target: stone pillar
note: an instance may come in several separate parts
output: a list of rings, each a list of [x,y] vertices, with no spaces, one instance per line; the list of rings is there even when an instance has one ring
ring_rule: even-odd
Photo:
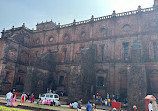
[[[3,90],[2,86],[3,88],[3,85],[4,79],[6,75],[5,66],[7,65],[2,63],[4,62],[2,61],[1,60],[0,71],[0,92],[3,92],[2,88]],[[9,89],[8,88],[8,90],[9,90]]]
[[[146,95],[147,88],[146,81],[146,77],[145,66],[142,64],[132,64],[127,67],[128,72],[127,79],[128,83],[127,81],[127,89],[128,109],[130,111],[132,111],[133,104],[134,105],[138,106],[137,107],[137,111],[143,111],[145,110],[145,106],[144,99]]]
[[[68,83],[69,91],[68,89],[69,97],[69,102],[76,101],[80,99],[81,97],[83,100],[83,102],[86,102],[92,98],[92,96],[95,92],[96,83],[96,79],[94,66],[95,56],[94,51],[91,47],[90,49],[84,49],[77,55],[77,59],[78,63],[76,65],[72,66],[71,65],[71,69],[70,74],[68,78],[69,84]]]
[[[81,62],[80,60],[81,68],[82,84],[82,89],[83,101],[87,101],[86,102],[91,99],[93,94],[95,94],[96,86],[96,77],[94,65],[95,59],[95,49],[94,51],[93,46],[92,46],[88,49],[83,49],[81,52]]]
[[[131,63],[127,67],[128,72],[127,77],[127,88],[128,110],[131,111],[132,111],[133,104],[134,105],[138,106],[137,107],[137,111],[143,111],[145,110],[145,106],[144,99],[146,95],[147,89],[146,73],[145,66],[143,63],[143,59],[142,46],[142,42],[141,40],[137,40],[132,44],[131,57],[131,61],[132,59]]]
[[[30,66],[31,67],[27,67],[27,74],[25,75],[24,86],[24,92],[28,92],[31,93],[32,91],[32,78],[33,68]]]
[[[68,96],[69,100],[68,103],[72,102],[77,101],[81,98],[82,98],[82,94],[81,81],[81,74],[79,73],[81,73],[80,69],[81,71],[81,66],[79,65],[74,66],[76,65],[72,66],[70,66],[70,71],[71,69],[68,79]]]

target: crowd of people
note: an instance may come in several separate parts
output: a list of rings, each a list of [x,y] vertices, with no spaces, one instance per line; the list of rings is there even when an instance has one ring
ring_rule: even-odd
[[[11,106],[14,106],[16,99],[18,95],[18,93],[14,91],[11,92],[10,90],[6,95],[7,102],[6,106],[8,106],[11,101]],[[29,93],[27,94],[26,94],[23,92],[21,96],[21,101],[20,105],[21,105],[25,102],[30,100],[31,103],[35,102],[34,101],[34,96],[33,92],[30,97]]]
[[[82,107],[81,109],[82,105],[82,99],[81,99],[77,102],[71,103],[69,104],[69,108],[77,109],[77,111],[81,111]],[[86,110],[89,111],[97,111],[95,104],[96,103],[91,103],[89,100],[86,106]]]
[[[99,95],[99,93],[95,93],[97,94],[93,95],[93,100],[95,100],[95,102],[99,105],[105,105],[110,107],[111,105],[111,101],[117,102],[121,102],[119,100],[120,97],[117,95],[118,96],[111,94],[111,95],[107,93],[106,97],[101,97],[103,96]],[[123,99],[122,103],[123,102],[124,105],[125,103],[127,106],[127,100],[125,99],[127,98]]]
[[[115,101],[116,102],[115,98],[114,97],[116,96],[111,96],[111,99],[108,93],[107,96],[107,98],[103,100],[101,96],[100,97],[98,93],[95,95],[93,95],[93,100],[95,100],[95,102],[94,101],[92,102],[88,101],[87,105],[86,106],[86,110],[89,111],[97,111],[95,103],[98,102],[97,103],[97,104],[102,105],[112,106],[111,105],[111,101]],[[8,106],[11,101],[11,106],[15,106],[14,105],[16,101],[16,99],[18,95],[18,93],[14,91],[11,92],[10,90],[6,95],[7,102],[6,106]],[[29,93],[25,94],[24,91],[21,96],[21,101],[20,105],[24,105],[22,104],[27,101],[27,102],[31,101],[29,102],[34,103],[34,99],[35,99],[34,95],[32,92],[31,97]],[[74,102],[69,104],[69,108],[73,108],[78,110],[76,111],[81,111],[82,103],[82,99],[78,100],[80,101]],[[46,100],[46,97],[45,100],[38,99],[37,102],[37,104],[47,105],[54,106],[57,104],[53,101],[53,102],[49,100]],[[149,111],[153,111],[154,107],[154,104],[153,106],[152,101],[150,101],[150,104],[149,102],[148,107]],[[135,105],[133,105],[133,110],[135,111],[137,110],[137,106]],[[116,108],[113,108],[112,111],[116,111]],[[155,102],[156,106],[158,105]]]
[[[56,101],[55,103],[55,101],[47,100],[46,101],[46,97],[45,100],[37,99],[37,104],[43,105],[56,106],[60,106],[60,103]]]
[[[116,102],[119,103],[117,102],[121,103],[118,101],[120,97],[115,95],[112,95],[111,93],[111,95],[107,93],[106,97],[103,98],[99,93],[95,93],[97,94],[93,95],[93,99],[92,99],[89,101],[88,102],[86,106],[87,111],[96,111],[96,105],[103,105],[111,107],[111,103],[114,102]],[[79,102],[74,102],[69,104],[70,109],[71,108],[78,109],[78,110],[82,108],[80,108],[81,105],[80,104],[81,100],[77,101]],[[123,99],[123,104],[127,104],[127,100],[125,99]],[[116,109],[117,108],[113,108],[112,111],[115,111]]]

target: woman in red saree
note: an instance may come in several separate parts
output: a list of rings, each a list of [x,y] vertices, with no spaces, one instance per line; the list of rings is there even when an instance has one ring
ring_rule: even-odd
[[[27,95],[23,92],[22,96],[21,97],[21,101],[22,103],[25,102],[26,98]]]

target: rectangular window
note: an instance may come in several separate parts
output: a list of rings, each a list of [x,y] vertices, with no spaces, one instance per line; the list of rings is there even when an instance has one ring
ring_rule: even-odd
[[[20,76],[18,82],[21,83],[21,79]]]
[[[96,47],[95,54],[96,60],[97,62],[97,45]]]
[[[130,43],[127,42],[123,43],[124,51],[124,60],[126,60],[126,62],[129,58],[128,48],[129,44]]]
[[[59,85],[62,86],[64,85],[64,76],[60,76],[59,81]]]
[[[100,87],[104,86],[104,77],[101,77],[101,76],[97,78],[97,86],[101,86]]]
[[[67,54],[67,49],[65,47],[64,52],[64,62],[66,62]]]
[[[153,43],[153,47],[154,59],[158,58],[157,57],[157,44],[155,43]]]
[[[104,61],[104,46],[101,46],[101,61]]]

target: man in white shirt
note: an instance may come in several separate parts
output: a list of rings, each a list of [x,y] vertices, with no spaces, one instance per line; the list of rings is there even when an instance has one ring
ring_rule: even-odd
[[[11,99],[12,94],[11,91],[7,93],[6,96],[7,102],[6,106],[8,106]]]
[[[153,111],[152,105],[152,101],[150,101],[150,104],[149,102],[148,107],[149,111]]]

